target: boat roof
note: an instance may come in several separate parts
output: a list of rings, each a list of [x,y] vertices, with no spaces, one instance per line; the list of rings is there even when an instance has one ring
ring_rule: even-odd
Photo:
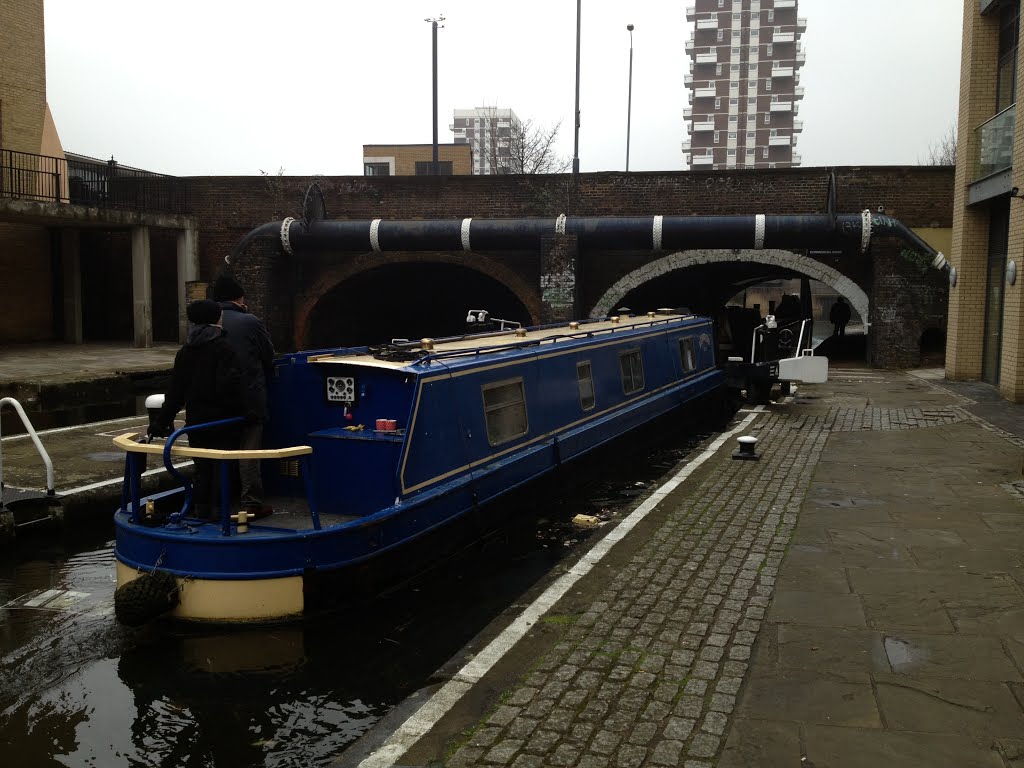
[[[513,328],[487,333],[440,339],[424,339],[418,342],[393,344],[381,349],[359,348],[312,354],[305,359],[308,363],[324,365],[340,364],[401,370],[420,374],[434,362],[442,362],[446,365],[477,364],[483,358],[506,357],[535,351],[538,346],[559,344],[568,345],[590,345],[599,337],[611,338],[616,334],[633,336],[682,324],[708,322],[707,318],[696,315],[673,313],[649,313],[645,316],[618,317],[531,328]]]

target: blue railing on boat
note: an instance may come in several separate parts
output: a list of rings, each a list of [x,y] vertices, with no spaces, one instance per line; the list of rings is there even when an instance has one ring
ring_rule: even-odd
[[[161,455],[166,469],[182,486],[184,497],[182,508],[167,518],[166,525],[182,526],[192,507],[192,483],[171,463],[174,458],[207,459],[220,463],[221,483],[220,524],[222,535],[231,536],[230,483],[231,462],[248,459],[264,460],[271,459],[298,459],[307,497],[307,503],[314,530],[320,530],[321,525],[313,491],[311,464],[309,458],[313,451],[312,447],[303,445],[278,449],[232,450],[175,446],[175,442],[182,436],[193,432],[243,422],[239,417],[184,427],[174,431],[163,445],[149,442],[137,442],[138,435],[130,433],[114,437],[114,444],[126,452],[125,469],[122,491],[121,512],[128,512],[132,523],[139,523],[142,506],[141,479],[147,454]]]

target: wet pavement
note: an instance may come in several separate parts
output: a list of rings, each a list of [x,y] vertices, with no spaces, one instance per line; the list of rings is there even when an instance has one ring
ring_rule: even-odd
[[[1024,434],[1019,430],[1021,407],[1005,403],[984,385],[943,381],[939,371],[897,372],[840,367],[825,385],[800,387],[793,399],[754,415],[743,431],[759,437],[757,462],[731,460],[734,444],[721,445],[701,467],[662,495],[651,495],[647,516],[600,558],[561,565],[531,597],[555,596],[543,610],[510,613],[470,643],[403,707],[341,756],[338,766],[617,766],[809,766],[843,768],[878,766],[1024,766]],[[550,591],[569,577],[576,579],[560,593]]]

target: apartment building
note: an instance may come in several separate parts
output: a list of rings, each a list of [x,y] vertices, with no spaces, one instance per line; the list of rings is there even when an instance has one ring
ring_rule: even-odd
[[[979,379],[997,387],[1003,397],[1016,403],[1024,402],[1024,301],[1021,271],[1024,267],[1024,204],[1021,192],[1024,187],[1024,110],[1018,113],[1015,105],[1024,80],[1018,49],[1021,32],[1020,0],[963,0],[963,26],[958,137],[953,212],[953,225],[946,360],[946,376],[951,379]]]
[[[687,20],[694,26],[684,47],[691,60],[691,73],[684,76],[690,104],[684,111],[688,135],[681,148],[692,169],[766,168],[798,166],[801,161],[796,142],[803,125],[798,118],[803,89],[800,85],[800,70],[806,58],[800,41],[807,21],[798,16],[798,0],[698,0],[686,9]]]
[[[514,165],[512,157],[513,145],[517,137],[522,136],[522,123],[512,110],[488,107],[480,107],[472,109],[454,109],[453,123],[449,128],[454,132],[454,144],[470,144],[473,154],[473,175],[484,175],[509,173]]]

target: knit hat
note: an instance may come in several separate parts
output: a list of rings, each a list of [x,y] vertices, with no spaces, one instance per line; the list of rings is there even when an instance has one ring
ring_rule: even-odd
[[[215,281],[213,285],[213,300],[218,302],[225,301],[231,301],[243,297],[245,292],[243,287],[228,274],[225,273],[219,276]]]
[[[188,319],[195,324],[216,324],[220,319],[222,311],[220,306],[216,302],[208,300],[195,301],[188,305],[186,312]]]

